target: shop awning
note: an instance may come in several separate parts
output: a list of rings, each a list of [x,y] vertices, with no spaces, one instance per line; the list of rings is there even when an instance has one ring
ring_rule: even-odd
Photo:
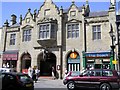
[[[3,60],[18,60],[18,50],[14,51],[7,51],[3,52]]]

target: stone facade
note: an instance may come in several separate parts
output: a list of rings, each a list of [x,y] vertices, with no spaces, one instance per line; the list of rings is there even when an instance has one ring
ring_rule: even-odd
[[[15,22],[15,18],[16,18],[13,14],[12,17],[12,25],[9,25],[7,21],[6,22],[2,28],[2,38],[1,50],[6,53],[7,51],[11,52],[13,51],[17,51],[18,55],[16,62],[16,67],[18,71],[22,71],[22,69],[26,69],[24,65],[22,66],[24,58],[25,60],[29,59],[30,61],[28,66],[38,66],[38,67],[44,74],[40,73],[43,75],[46,75],[45,70],[42,69],[45,67],[42,65],[46,65],[46,69],[48,66],[50,69],[53,64],[54,65],[58,74],[59,78],[63,78],[65,70],[69,68],[70,70],[69,64],[67,67],[68,61],[68,59],[71,52],[76,52],[78,56],[79,60],[77,64],[73,68],[71,65],[71,69],[78,67],[77,70],[75,69],[75,71],[80,70],[84,69],[83,64],[83,51],[88,52],[103,52],[110,51],[111,39],[109,33],[110,29],[110,24],[112,24],[113,29],[116,33],[116,23],[115,25],[116,19],[115,7],[114,5],[110,5],[110,7],[108,11],[106,11],[90,12],[90,8],[88,2],[86,2],[86,5],[81,7],[76,6],[74,2],[72,2],[71,6],[64,10],[63,7],[59,8],[50,0],[49,1],[45,0],[45,1],[38,11],[38,13],[36,13],[36,9],[33,14],[31,12],[29,8],[24,18],[20,17],[20,20],[19,24]],[[44,38],[38,34],[40,34],[39,29],[40,31],[40,27],[44,26],[47,24],[51,28],[49,33],[49,37],[45,38]],[[99,26],[100,24],[100,32],[101,38],[99,39],[94,39],[93,36],[93,26]],[[69,38],[68,27],[69,26],[73,24],[78,25],[78,31],[74,32],[77,34],[72,33],[73,37]],[[24,41],[23,34],[24,34],[24,30],[31,30],[30,37],[30,41]],[[15,34],[16,35],[15,40],[15,45],[10,45],[10,40],[11,34]],[[44,61],[44,52],[47,52],[47,59],[50,58],[50,60],[54,59],[53,62],[49,61],[46,64]],[[3,58],[4,54],[1,59],[6,58],[4,61],[10,56],[4,57]],[[54,31],[50,31],[53,29],[52,24],[54,27]],[[52,75],[48,72],[50,74],[46,74],[48,75]],[[46,70],[50,71],[47,68]],[[74,35],[76,35],[75,37],[74,39]],[[50,62],[51,66],[49,66]],[[2,67],[2,63],[0,66]],[[76,55],[75,53],[73,56]],[[27,55],[29,56],[24,56]],[[79,63],[80,60],[80,65]]]

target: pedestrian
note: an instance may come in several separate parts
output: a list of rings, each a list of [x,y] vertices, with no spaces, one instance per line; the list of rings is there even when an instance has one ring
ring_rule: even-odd
[[[28,74],[32,79],[32,68],[30,66],[28,69]]]
[[[35,68],[34,66],[32,73],[32,78],[35,83],[37,82],[36,74],[35,69]]]
[[[38,80],[40,74],[40,70],[36,67],[35,71],[36,75],[36,80]]]
[[[52,68],[52,79],[55,79],[55,69],[53,65]]]

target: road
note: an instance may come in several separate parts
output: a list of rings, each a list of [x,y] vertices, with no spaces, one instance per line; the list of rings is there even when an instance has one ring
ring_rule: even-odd
[[[34,85],[35,89],[33,90],[68,90],[66,85],[63,85],[63,80],[55,79],[57,80],[48,79],[44,78],[40,78],[37,82],[38,83],[34,83]],[[77,90],[93,90],[93,89],[81,89],[77,88]],[[94,90],[97,90],[95,88]],[[119,90],[120,90],[120,89],[119,88]]]

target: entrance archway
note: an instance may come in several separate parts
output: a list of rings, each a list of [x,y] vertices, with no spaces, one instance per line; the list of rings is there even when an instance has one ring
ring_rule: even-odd
[[[46,55],[46,58],[43,58],[43,53],[40,53],[38,56],[38,67],[40,70],[40,75],[43,76],[52,76],[52,66],[54,66],[56,70],[56,58],[55,54],[54,54],[50,52],[49,51]]]
[[[24,53],[21,58],[21,71],[27,73],[28,68],[31,67],[31,55],[28,53]]]

